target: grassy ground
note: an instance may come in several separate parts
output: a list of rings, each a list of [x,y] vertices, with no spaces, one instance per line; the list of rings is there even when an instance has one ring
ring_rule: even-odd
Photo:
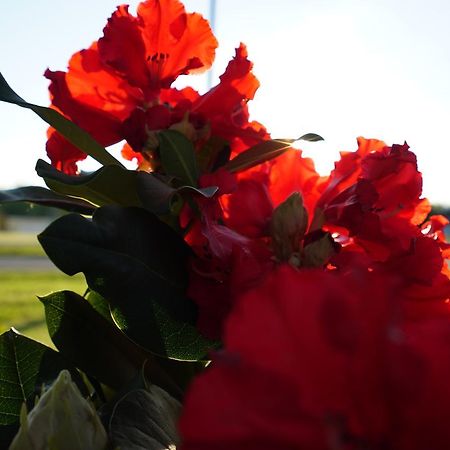
[[[57,271],[39,272],[32,272],[0,271],[0,333],[2,333],[12,326],[23,334],[48,344],[50,341],[45,324],[44,310],[43,306],[36,296],[38,295],[42,296],[53,291],[64,290],[71,290],[80,294],[84,293],[86,284],[82,275],[71,277]]]
[[[36,296],[41,296],[57,290],[71,290],[80,294],[84,293],[86,285],[82,275],[70,277],[56,270],[36,271],[26,271],[3,269],[0,273],[0,334],[13,326],[23,334],[50,345],[50,339],[46,330],[43,306]],[[7,256],[37,257],[45,255],[38,242],[35,234],[29,233],[0,232],[0,258]]]
[[[37,256],[45,256],[45,253],[38,243],[36,235],[32,233],[6,232],[0,232],[0,256],[28,256],[32,257]]]

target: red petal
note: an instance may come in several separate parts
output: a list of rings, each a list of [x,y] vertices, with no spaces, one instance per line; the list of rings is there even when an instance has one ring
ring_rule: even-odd
[[[78,171],[76,162],[85,159],[87,155],[73,145],[57,132],[54,128],[49,128],[47,133],[48,139],[46,145],[46,150],[53,166],[59,170],[70,175],[75,175]]]
[[[147,56],[146,49],[142,37],[138,19],[128,13],[128,5],[120,5],[108,20],[108,22],[104,30],[104,36],[98,42],[99,51],[102,62],[114,69],[133,86],[145,87],[148,81]]]
[[[143,103],[143,98],[140,90],[132,87],[112,70],[105,66],[100,59],[98,47],[95,41],[89,49],[83,50],[74,54],[69,62],[69,68],[66,76],[66,80],[69,92],[76,100],[111,115],[120,120],[124,120],[135,106]]]
[[[290,195],[294,192],[299,192],[303,197],[304,203],[310,216],[312,217],[315,205],[319,196],[317,189],[320,178],[318,174],[315,170],[313,161],[309,158],[302,158],[300,150],[295,149],[291,149],[286,152],[274,160],[270,173],[270,191],[273,202],[275,206],[282,202]]]
[[[360,137],[357,138],[358,146],[358,150],[355,152],[341,152],[341,159],[335,163],[335,168],[331,173],[329,177],[324,190],[318,203],[319,207],[324,205],[341,192],[356,182],[361,173],[361,159],[366,155],[373,152],[378,152],[384,149],[387,145],[383,142],[375,139],[365,139]]]
[[[104,30],[104,37],[99,40],[99,47],[102,60],[117,71],[131,84],[143,89],[148,99],[152,98],[160,88],[168,88],[179,75],[209,68],[214,60],[217,43],[207,21],[198,14],[186,14],[183,5],[177,0],[148,0],[139,4],[137,11],[137,18],[129,14],[127,5],[119,6],[117,10],[108,21],[107,25]]]
[[[207,21],[200,14],[186,14],[183,4],[177,0],[148,0],[139,4],[137,12],[140,22],[142,37],[148,57],[150,57],[149,66],[150,81],[154,87],[169,87],[178,75],[206,70],[212,65],[215,57],[215,50],[218,44]],[[157,55],[156,60],[152,63],[151,58]],[[162,60],[161,55],[165,55]]]
[[[49,88],[52,98],[52,105],[58,109],[66,116],[89,133],[103,145],[108,146],[121,140],[121,122],[129,113],[134,106],[135,100],[132,95],[136,93],[119,79],[101,68],[95,42],[90,48],[74,54],[70,61],[68,73],[46,70],[45,76],[51,80]]]
[[[252,72],[253,63],[248,60],[248,53],[245,45],[241,43],[239,48],[237,48],[235,56],[229,63],[224,74],[221,75],[219,84],[202,96],[194,106],[194,111],[201,113],[210,119],[216,116],[230,115],[234,113],[239,109],[243,102],[253,99],[255,93],[259,86],[259,82]]]

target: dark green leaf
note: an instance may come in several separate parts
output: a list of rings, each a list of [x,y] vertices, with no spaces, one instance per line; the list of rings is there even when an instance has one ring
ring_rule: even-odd
[[[27,102],[15,93],[7,83],[3,76],[0,73],[0,100],[20,106],[32,110],[46,122],[54,128],[72,144],[104,165],[110,164],[121,166],[123,165],[118,161],[102,146],[87,133],[54,109],[31,104]]]
[[[110,206],[97,209],[91,221],[73,214],[65,216],[52,223],[38,238],[50,258],[61,270],[70,275],[83,271],[90,288],[99,293],[109,302],[115,322],[130,338],[153,353],[183,360],[195,360],[204,357],[213,344],[200,335],[195,327],[197,311],[192,301],[187,298],[185,293],[188,280],[186,267],[190,249],[180,236],[149,212],[138,208],[124,208]]]
[[[229,143],[224,139],[215,135],[213,135],[203,146],[197,154],[197,160],[201,173],[207,173],[212,172],[226,164],[229,160],[230,154],[231,152]]]
[[[303,258],[302,265],[309,267],[321,267],[327,263],[332,255],[336,252],[336,245],[330,233],[321,231],[310,234],[315,237],[313,241],[306,244],[303,250]]]
[[[176,200],[176,189],[170,186],[162,180],[156,174],[143,172],[138,172],[136,177],[137,187],[137,194],[139,197],[142,204],[150,211],[156,214],[166,214],[170,212],[174,203]]]
[[[320,135],[313,133],[307,133],[298,138],[297,140],[302,140],[311,142],[315,142],[325,140]]]
[[[252,167],[281,155],[291,147],[291,143],[286,141],[276,140],[269,140],[260,143],[239,154],[224,166],[226,169],[232,172],[238,172]]]
[[[137,191],[140,199],[145,208],[156,214],[167,214],[175,208],[180,196],[198,195],[207,198],[212,198],[218,189],[215,185],[203,188],[195,188],[191,186],[182,186],[176,189],[170,186],[160,179],[157,175],[152,173],[137,172]]]
[[[176,177],[180,182],[181,185],[195,186],[196,188],[199,175],[194,148],[192,142],[181,133],[174,130],[165,130],[158,133],[159,141],[160,142],[159,149],[161,162],[164,170],[167,175]]]
[[[111,323],[114,323],[112,319],[108,302],[102,297],[99,293],[89,289],[87,294],[85,297],[89,304],[105,319]]]
[[[175,395],[179,394],[179,389],[171,380],[152,355],[147,354],[139,347],[127,338],[114,324],[103,317],[82,297],[72,291],[61,291],[52,293],[40,299],[44,305],[48,330],[53,342],[63,356],[90,376],[103,383],[115,389],[121,389],[137,376],[144,366],[146,375],[151,381],[160,385]],[[97,300],[101,297],[96,293]]]
[[[71,212],[77,212],[84,215],[91,215],[95,209],[95,208],[92,204],[80,199],[59,194],[45,188],[37,186],[28,186],[19,188],[1,191],[0,192],[0,203],[17,202],[29,202],[35,204],[59,208]]]
[[[191,186],[183,186],[179,188],[178,187],[177,192],[181,194],[186,194],[197,195],[201,196],[205,198],[212,198],[218,190],[218,186],[210,186],[202,188],[195,188]]]
[[[40,343],[19,334],[12,329],[0,335],[0,390],[1,394],[0,409],[0,441],[4,442],[4,432],[10,434],[11,430],[18,427],[20,410],[23,402],[27,403],[28,407],[32,407],[36,395],[41,392],[42,385],[49,385],[58,375],[61,370],[69,369],[75,382],[84,390],[83,383],[76,369],[65,361],[60,354]]]
[[[296,138],[288,138],[278,139],[276,140],[281,141],[289,143],[293,143],[297,141],[302,140],[313,142],[324,140],[320,135],[313,133],[308,133]]]
[[[83,371],[96,378],[101,382],[115,389],[119,388],[132,379],[136,375],[143,360],[141,353],[127,337],[110,322],[105,319],[82,297],[72,291],[59,291],[40,298],[44,305],[48,331],[53,342],[60,352],[64,356]]]
[[[177,424],[182,405],[158,386],[153,385],[147,390],[141,389],[129,392],[117,403],[110,419],[109,434],[114,446],[124,450],[169,450],[174,448],[180,443],[177,431]]]
[[[77,176],[71,176],[59,171],[43,160],[38,160],[36,167],[37,174],[42,177],[50,189],[63,194],[70,195],[86,199],[95,204],[101,206],[111,204],[116,204],[124,206],[142,206],[137,193],[137,178],[138,172],[125,169],[121,167],[113,165],[105,166],[90,174]]]

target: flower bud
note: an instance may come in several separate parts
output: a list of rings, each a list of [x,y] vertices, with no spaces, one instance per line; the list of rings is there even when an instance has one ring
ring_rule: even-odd
[[[306,230],[308,222],[308,215],[306,210],[303,205],[303,201],[301,196],[298,192],[294,192],[282,203],[274,210],[271,221],[271,233],[273,241],[274,253],[279,261],[288,261],[300,251],[301,242]]]
[[[28,415],[25,403],[21,412],[21,426],[11,445],[9,450],[36,450],[59,449],[82,450],[103,450],[107,447],[108,441],[106,432],[93,406],[83,398],[67,370],[63,370],[53,384],[41,397]]]
[[[197,137],[197,133],[194,126],[192,124],[189,120],[189,115],[190,114],[186,113],[181,121],[170,126],[169,129],[174,130],[175,130],[181,133],[188,139],[193,142],[195,141]]]

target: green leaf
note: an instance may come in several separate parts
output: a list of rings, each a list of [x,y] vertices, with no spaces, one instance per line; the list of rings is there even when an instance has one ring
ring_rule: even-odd
[[[145,352],[124,335],[111,320],[106,319],[92,307],[88,301],[76,293],[69,291],[59,291],[40,298],[45,308],[48,331],[53,342],[63,356],[69,361],[89,375],[114,389],[120,390],[138,375],[144,366],[146,376],[153,382],[163,387],[175,395],[179,395],[179,389],[167,375],[153,356]],[[96,293],[97,300],[101,297]]]
[[[153,384],[148,390],[140,389],[129,392],[117,402],[109,422],[109,433],[114,447],[130,450],[167,450],[174,449],[179,443],[177,425],[181,409],[181,404],[162,389]]]
[[[160,179],[157,174],[142,172],[137,172],[137,191],[140,199],[145,208],[156,214],[167,214],[175,208],[180,196],[186,196],[198,195],[207,198],[212,198],[219,188],[215,186],[210,186],[203,188],[195,188],[191,186],[182,186],[176,189],[170,186]]]
[[[302,265],[308,267],[321,267],[325,265],[336,251],[336,245],[330,233],[328,232],[319,231],[310,234],[315,239],[306,244],[303,250],[303,258]]]
[[[75,368],[66,362],[60,354],[40,343],[19,334],[12,329],[0,335],[0,390],[1,394],[0,409],[0,442],[4,443],[10,436],[12,430],[18,428],[20,411],[24,401],[30,408],[33,404],[35,396],[41,392],[42,385],[49,385],[58,375],[61,370],[69,369],[74,380],[85,391],[81,378]]]
[[[202,337],[195,327],[197,313],[196,306],[185,294],[188,282],[187,265],[190,249],[181,237],[152,214],[142,209],[110,206],[97,209],[91,221],[77,215],[67,215],[52,223],[38,238],[49,257],[61,270],[70,275],[83,271],[90,288],[99,293],[109,302],[113,317],[117,324],[132,340],[155,354],[182,360],[195,360],[203,358],[214,343]]]
[[[101,145],[87,133],[54,109],[31,104],[27,102],[14,92],[0,73],[0,100],[6,102],[18,105],[18,106],[32,110],[46,122],[54,128],[72,144],[104,165],[115,165],[122,166],[122,164],[118,161]]]
[[[176,202],[176,198],[177,190],[165,182],[156,174],[143,172],[138,172],[136,176],[137,190],[137,194],[144,207],[155,214],[165,214],[169,213]]]
[[[276,140],[281,141],[289,143],[293,143],[297,141],[302,140],[313,142],[321,141],[324,140],[320,135],[313,133],[308,133],[296,138],[288,138],[278,139]]]
[[[199,177],[199,173],[194,148],[192,142],[181,133],[174,130],[165,130],[158,133],[159,141],[160,142],[159,149],[161,162],[164,170],[167,175],[176,177],[180,181],[181,185],[196,186]]]
[[[99,314],[106,320],[111,323],[114,323],[112,319],[108,302],[99,293],[89,289],[87,295],[85,295],[85,298],[98,314]]]
[[[320,135],[313,133],[308,133],[303,135],[297,139],[295,140],[302,140],[312,142],[323,141],[324,139]]]
[[[138,172],[129,170],[115,165],[111,165],[105,166],[94,172],[87,175],[71,176],[59,171],[46,162],[40,159],[37,163],[36,170],[39,176],[43,178],[49,188],[59,193],[83,198],[99,206],[111,204],[116,204],[124,206],[143,206],[137,194],[137,178]]]
[[[201,172],[206,173],[213,172],[227,163],[229,159],[231,151],[229,143],[224,139],[213,134],[203,146],[197,154],[197,161]]]
[[[209,186],[202,188],[195,188],[191,186],[183,186],[177,189],[177,193],[184,194],[197,195],[201,196],[205,198],[212,198],[218,190],[219,188],[216,186]]]
[[[217,187],[208,187],[200,189],[189,186],[182,186],[176,189],[170,186],[156,174],[129,170],[116,166],[105,166],[93,173],[87,175],[71,176],[59,171],[43,160],[37,160],[36,171],[45,181],[49,188],[62,194],[70,195],[86,199],[96,205],[101,206],[114,204],[124,206],[134,206],[143,207],[156,214],[168,214],[180,195],[199,195],[209,198],[215,194]]]
[[[291,148],[291,142],[279,140],[269,140],[260,143],[239,154],[225,165],[224,167],[231,172],[238,172],[252,167],[272,159],[282,154],[290,148]]]
[[[29,186],[19,188],[1,191],[0,192],[0,203],[19,202],[27,202],[40,205],[59,208],[71,212],[77,212],[84,215],[91,215],[95,209],[93,205],[81,199],[59,194],[45,188],[37,186]]]
[[[118,389],[135,377],[144,359],[141,353],[132,342],[111,323],[105,319],[82,297],[72,291],[59,291],[39,298],[44,305],[48,330],[52,341],[61,353],[76,366],[99,381],[113,388]]]
[[[274,209],[271,219],[270,228],[272,239],[272,244],[275,255],[279,261],[289,261],[291,257],[299,253],[301,243],[308,225],[308,216],[307,211],[303,204],[303,198],[299,192],[294,192]]]

